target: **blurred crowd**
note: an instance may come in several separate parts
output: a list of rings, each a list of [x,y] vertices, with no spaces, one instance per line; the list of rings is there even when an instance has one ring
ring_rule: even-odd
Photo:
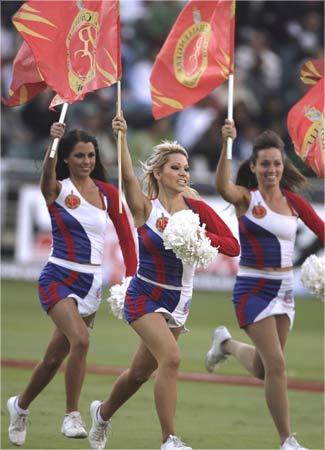
[[[303,95],[307,88],[299,78],[300,67],[307,60],[323,57],[324,31],[324,1],[307,0],[303,1],[239,1],[236,7],[234,117],[239,135],[233,146],[233,158],[239,161],[246,158],[251,149],[252,140],[262,130],[270,128],[279,133],[287,144],[288,154],[307,176],[313,173],[303,165],[295,154],[288,135],[286,123],[288,111]],[[189,152],[194,181],[208,181],[216,165],[221,144],[220,128],[227,114],[227,82],[197,104],[167,118],[155,121],[152,116],[149,77],[154,60],[185,1],[163,1],[121,0],[122,60],[123,67],[122,88],[122,107],[129,126],[129,141],[134,161],[145,160],[151,147],[162,139],[170,138],[177,139]],[[47,109],[54,92],[46,91],[26,105],[14,108],[2,107],[1,141],[3,158],[41,159],[47,145],[50,124],[58,119],[59,114]],[[69,128],[81,127],[97,135],[110,178],[116,177],[116,146],[111,131],[111,120],[115,113],[116,87],[112,86],[87,95],[85,101],[69,106],[66,122]],[[11,17],[24,2],[18,1],[2,1],[1,20],[1,71],[2,95],[7,96],[10,84],[13,60],[21,43],[21,39],[11,23]]]

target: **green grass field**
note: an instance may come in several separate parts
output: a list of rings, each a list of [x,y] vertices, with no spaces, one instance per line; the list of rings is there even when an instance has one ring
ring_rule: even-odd
[[[177,433],[195,449],[279,449],[278,438],[264,401],[263,388],[180,381],[178,385],[178,401],[176,425]],[[38,360],[42,355],[52,331],[52,325],[39,306],[35,283],[11,282],[3,281],[2,286],[2,358]],[[188,323],[191,332],[181,337],[182,360],[181,371],[204,372],[203,359],[210,344],[212,329],[219,324],[226,323],[234,337],[247,341],[245,334],[237,326],[229,294],[196,292],[194,296],[193,307]],[[314,380],[324,380],[324,305],[320,301],[297,299],[297,313],[295,326],[289,337],[286,354],[289,377]],[[151,379],[115,416],[113,422],[113,433],[109,443],[110,449],[160,449],[160,430],[153,403],[153,383]],[[59,373],[53,381],[31,406],[28,435],[24,448],[32,449],[88,449],[88,440],[72,440],[63,437],[60,433],[65,404],[63,374]],[[92,336],[88,360],[89,364],[126,367],[137,345],[138,339],[132,330],[109,314],[105,300],[97,316]],[[322,393],[312,392],[289,391],[292,427],[298,434],[299,440],[311,449],[324,449],[324,401]],[[19,392],[29,377],[31,371],[2,367],[1,449],[12,448],[7,437],[8,418],[6,407],[6,398]],[[116,377],[112,376],[87,374],[80,402],[80,409],[89,428],[90,422],[89,405],[92,400],[106,397]],[[221,374],[247,375],[237,362],[230,359],[220,370]]]

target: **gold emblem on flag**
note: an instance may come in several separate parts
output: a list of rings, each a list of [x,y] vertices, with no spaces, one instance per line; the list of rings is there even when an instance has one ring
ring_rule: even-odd
[[[190,88],[195,88],[199,82],[208,65],[208,46],[211,34],[211,25],[207,22],[195,23],[186,29],[184,33],[180,37],[176,45],[173,58],[174,62],[174,70],[176,78],[183,86]]]
[[[66,40],[67,52],[67,63],[69,84],[72,90],[77,94],[81,92],[84,86],[92,80],[96,74],[96,47],[97,35],[99,31],[98,12],[84,9],[83,9],[79,11],[72,24]]]
[[[302,159],[305,160],[311,148],[314,144],[317,138],[319,137],[322,151],[325,152],[325,136],[324,117],[320,110],[313,106],[309,106],[304,108],[304,115],[311,123],[307,130],[299,153]]]

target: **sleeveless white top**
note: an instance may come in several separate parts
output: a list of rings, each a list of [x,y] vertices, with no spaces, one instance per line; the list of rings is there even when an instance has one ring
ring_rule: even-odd
[[[108,222],[107,201],[105,195],[103,198],[105,209],[101,209],[91,204],[85,199],[81,195],[76,187],[69,178],[61,180],[61,191],[57,198],[48,208],[51,217],[53,241],[52,243],[51,256],[79,263],[87,264],[102,264],[104,249],[105,234]]]
[[[298,216],[294,215],[290,216],[277,213],[270,209],[264,200],[261,194],[258,190],[250,191],[251,197],[248,209],[244,215],[239,218],[239,235],[241,248],[240,265],[261,268],[265,267],[282,268],[292,266],[293,254],[298,222]]]
[[[138,234],[139,252],[139,259],[138,274],[142,277],[153,282],[174,287],[181,287],[191,289],[193,285],[194,267],[184,264],[181,260],[176,257],[175,253],[171,250],[166,250],[163,241],[163,229],[162,224],[164,219],[168,219],[171,215],[163,206],[157,198],[152,201],[152,210],[145,224],[137,229]]]

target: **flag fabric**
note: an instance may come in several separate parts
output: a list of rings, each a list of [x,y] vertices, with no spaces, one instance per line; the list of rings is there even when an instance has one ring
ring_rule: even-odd
[[[40,73],[33,55],[28,45],[24,42],[23,42],[13,62],[13,70],[12,79],[9,91],[9,97],[6,99],[2,97],[2,101],[5,105],[10,107],[19,106],[26,103],[39,93],[46,89],[47,86]]]
[[[317,177],[324,178],[325,146],[324,112],[324,76],[315,85],[309,89],[302,99],[295,104],[289,112],[287,123],[289,134],[292,140],[296,152],[304,162],[308,166],[314,171]]]
[[[316,60],[311,60],[304,63],[301,69],[300,74],[300,79],[306,84],[314,85],[315,84],[323,77],[325,73],[325,69],[324,65],[325,61],[324,59],[318,59]]]
[[[214,89],[225,81],[233,71],[234,53],[235,0],[216,0],[212,1],[196,0],[190,0],[180,13],[155,61],[150,78],[153,116],[157,119],[169,115],[197,102],[206,96]]]
[[[59,97],[64,102],[72,103],[83,99],[86,93],[112,85],[121,77],[120,29],[119,0],[106,1],[86,0],[67,1],[61,2],[53,1],[31,0],[23,4],[13,18],[14,25],[31,49],[41,76],[49,87],[59,95],[56,99],[56,105]]]

